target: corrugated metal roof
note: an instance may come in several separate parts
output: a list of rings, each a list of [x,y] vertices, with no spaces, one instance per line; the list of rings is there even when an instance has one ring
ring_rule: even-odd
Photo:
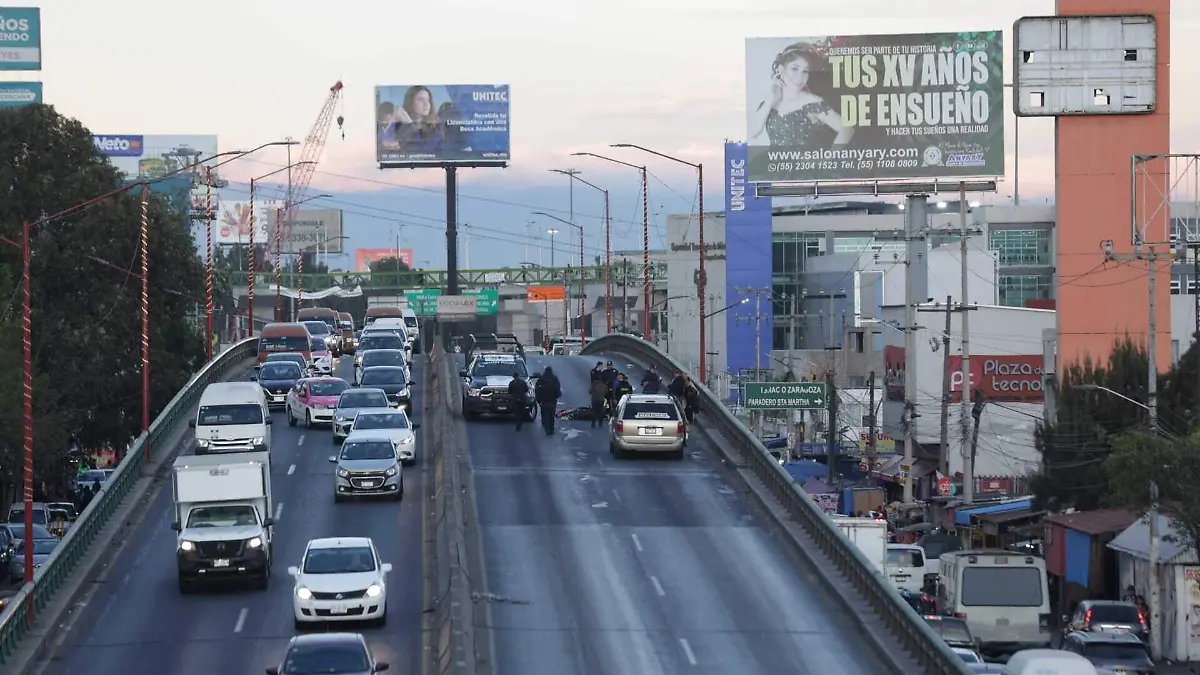
[[[957,507],[955,511],[955,525],[969,525],[971,516],[984,514],[1026,510],[1032,508],[1032,497],[1000,502],[966,508],[962,506]]]
[[[1093,536],[1101,534],[1121,532],[1127,528],[1138,519],[1138,515],[1123,509],[1101,509],[1068,514],[1057,514],[1046,517],[1046,522],[1057,524],[1069,529]]]
[[[1158,533],[1160,538],[1159,561],[1164,564],[1197,564],[1197,557],[1190,549],[1190,544],[1180,542],[1169,517],[1158,514],[1149,515],[1139,519],[1123,531],[1108,544],[1108,548],[1130,555],[1140,560],[1149,560],[1150,535],[1149,530],[1149,517],[1158,518]]]

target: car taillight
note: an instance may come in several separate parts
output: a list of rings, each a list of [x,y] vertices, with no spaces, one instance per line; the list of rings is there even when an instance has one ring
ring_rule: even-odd
[[[958,612],[956,612],[952,615],[956,618],[961,619],[965,621],[968,618],[966,613]]]
[[[678,435],[683,435],[685,432],[685,425],[681,422],[677,424],[676,433]]]
[[[622,421],[617,421],[616,426],[616,430],[618,434],[622,434],[624,431],[624,422]]]
[[[1138,611],[1139,621],[1143,630],[1147,630],[1148,628],[1146,619],[1143,611],[1139,609]]]
[[[1087,631],[1091,629],[1092,614],[1092,610],[1088,609],[1083,618],[1083,623],[1082,630]]]

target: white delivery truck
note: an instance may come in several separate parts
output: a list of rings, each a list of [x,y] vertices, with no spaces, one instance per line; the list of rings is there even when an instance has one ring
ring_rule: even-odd
[[[881,574],[885,573],[885,567],[887,556],[887,521],[869,518],[842,516],[832,516],[834,521],[849,540],[856,545],[859,549]]]
[[[941,612],[963,619],[972,633],[981,643],[981,652],[986,656],[1001,657],[1026,649],[1043,649],[1051,645],[1050,611],[1048,581],[1044,558],[1003,550],[970,550],[944,553],[941,557],[937,601]]]
[[[176,551],[179,586],[181,593],[188,593],[195,584],[212,579],[252,578],[258,588],[265,589],[268,585],[273,555],[273,524],[269,453],[260,452],[218,455],[181,456],[174,462],[173,481],[175,516],[172,528],[178,532]]]

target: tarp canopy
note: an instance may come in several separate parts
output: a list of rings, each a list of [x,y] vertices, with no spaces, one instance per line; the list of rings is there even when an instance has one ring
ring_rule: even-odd
[[[970,525],[970,516],[1012,511],[1027,510],[1032,507],[1032,498],[1021,499],[965,508],[961,506],[957,507],[955,513],[955,525]]]
[[[279,295],[289,298],[296,299],[302,295],[302,299],[307,300],[319,300],[331,297],[344,298],[359,297],[363,295],[363,291],[360,285],[352,289],[343,289],[337,285],[323,290],[317,291],[303,290],[299,292],[295,289],[284,287],[279,287]],[[270,289],[271,294],[275,294],[275,288]]]

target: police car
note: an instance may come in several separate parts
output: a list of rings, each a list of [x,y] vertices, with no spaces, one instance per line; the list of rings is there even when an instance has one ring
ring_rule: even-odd
[[[483,415],[508,416],[523,415],[525,420],[533,421],[538,411],[533,396],[533,385],[522,355],[510,353],[468,353],[467,367],[459,373],[462,379],[462,408],[465,418],[473,419]],[[508,388],[515,372],[526,381],[529,391],[524,400],[516,401],[510,400]]]

